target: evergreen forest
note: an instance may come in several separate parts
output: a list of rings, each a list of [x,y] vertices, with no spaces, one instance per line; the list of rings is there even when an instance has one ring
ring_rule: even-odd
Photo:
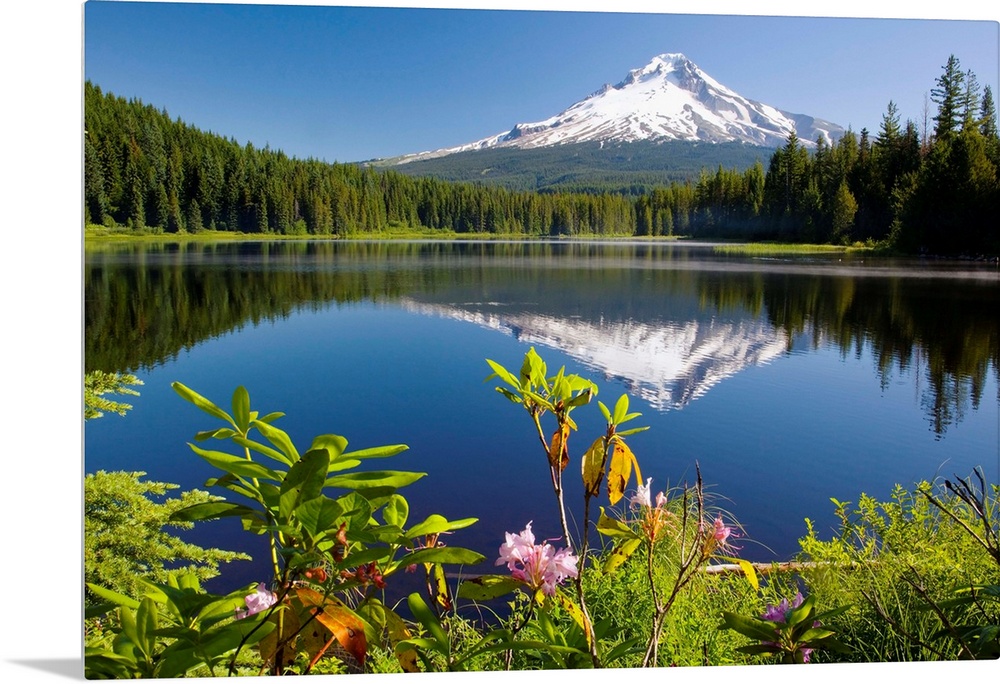
[[[792,133],[783,147],[773,152],[767,166],[758,161],[746,169],[703,169],[698,176],[679,180],[664,171],[662,183],[623,184],[614,174],[587,173],[587,183],[538,191],[477,182],[455,182],[355,164],[295,158],[200,130],[151,105],[105,93],[95,83],[85,82],[84,188],[85,222],[138,233],[196,233],[207,230],[249,234],[342,237],[378,236],[392,230],[450,234],[490,234],[520,236],[680,236],[842,244],[864,243],[915,254],[997,255],[1000,251],[1000,238],[995,221],[1000,191],[1000,141],[993,93],[951,55],[929,93],[936,113],[925,107],[923,122],[901,121],[895,102],[890,100],[877,133],[848,131],[830,146],[821,139],[807,147]]]

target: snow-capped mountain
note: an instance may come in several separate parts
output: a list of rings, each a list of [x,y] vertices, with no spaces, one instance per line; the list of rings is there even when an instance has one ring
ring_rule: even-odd
[[[435,158],[461,152],[494,148],[516,148],[527,149],[582,142],[697,141],[713,143],[738,142],[767,147],[780,147],[793,129],[804,144],[812,144],[820,134],[830,143],[845,131],[842,127],[814,117],[784,112],[772,106],[745,98],[715,80],[681,53],[657,55],[644,67],[630,71],[624,80],[613,86],[609,84],[560,113],[543,121],[517,124],[512,130],[461,146],[401,156],[393,161],[400,163]]]

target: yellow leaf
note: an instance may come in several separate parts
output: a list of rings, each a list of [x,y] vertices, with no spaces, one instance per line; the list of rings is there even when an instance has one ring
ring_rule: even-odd
[[[549,451],[549,462],[551,467],[558,468],[561,472],[568,464],[568,439],[570,431],[570,426],[566,423],[562,423],[552,436]]]
[[[443,566],[440,564],[434,564],[431,574],[435,585],[435,602],[446,612],[451,611],[453,607],[450,595],[450,591],[447,583]]]
[[[582,475],[585,493],[588,496],[595,496],[599,493],[601,480],[603,476],[605,464],[606,452],[604,448],[604,438],[598,437],[583,456],[582,463]]]
[[[632,555],[642,542],[642,539],[636,538],[631,539],[627,539],[619,545],[614,548],[604,564],[603,569],[604,573],[610,573],[614,571],[619,567]]]
[[[562,593],[557,593],[556,598],[558,602],[567,612],[582,630],[586,636],[588,648],[592,645],[591,640],[591,632],[587,618],[582,609]]]
[[[611,505],[616,504],[622,497],[631,474],[632,465],[635,459],[626,445],[620,440],[616,439],[612,455],[608,477],[608,494]]]
[[[637,459],[626,443],[619,438],[617,444],[621,446],[635,470],[637,486],[642,483],[642,477],[640,468]],[[626,481],[628,478],[626,475]]]

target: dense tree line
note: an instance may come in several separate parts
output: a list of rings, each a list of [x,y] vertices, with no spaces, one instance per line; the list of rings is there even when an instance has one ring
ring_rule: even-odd
[[[535,236],[588,235],[684,236],[845,243],[867,241],[888,244],[907,252],[997,254],[1000,246],[995,220],[1000,192],[1000,144],[993,93],[951,56],[930,95],[937,108],[932,132],[926,114],[921,131],[913,120],[901,123],[896,104],[890,100],[877,134],[849,130],[832,145],[820,138],[811,150],[792,133],[783,147],[773,152],[766,170],[760,160],[749,167],[703,171],[697,179],[677,180],[664,173],[662,183],[653,185],[648,171],[638,179],[612,171],[604,180],[577,169],[567,185],[538,192],[485,183],[455,182],[364,166],[297,159],[195,129],[153,107],[107,94],[89,82],[85,85],[85,212],[87,222],[175,232],[209,229],[256,234],[339,236],[374,234],[390,227]]]
[[[673,185],[673,195],[649,195],[649,215],[686,214],[687,228],[679,231],[706,237],[731,237],[841,243],[860,241],[882,242],[907,252],[997,254],[1000,247],[995,215],[1000,204],[1000,147],[995,104],[990,86],[980,89],[973,71],[962,72],[956,57],[950,56],[930,96],[938,108],[932,132],[925,120],[922,132],[914,121],[901,122],[895,102],[890,101],[874,139],[865,128],[858,134],[850,130],[832,145],[819,138],[811,152],[792,133],[784,147],[774,152],[762,182],[762,168],[756,166],[741,172],[719,168],[715,174],[703,173],[693,189],[693,208],[690,187]],[[644,231],[643,213],[639,212],[639,233]]]
[[[102,93],[98,85],[85,84],[85,219],[89,223],[127,226],[136,230],[153,229],[173,233],[208,229],[256,234],[353,235],[376,232],[391,226],[420,227],[464,233],[506,233],[536,235],[564,235],[579,234],[626,235],[633,233],[634,219],[631,199],[618,194],[538,194],[469,183],[451,183],[429,178],[411,178],[393,171],[291,158],[281,152],[257,148],[200,131],[151,106]]]

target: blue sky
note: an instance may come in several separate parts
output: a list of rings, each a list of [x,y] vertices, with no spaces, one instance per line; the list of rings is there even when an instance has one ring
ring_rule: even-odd
[[[353,161],[457,145],[504,131],[517,123],[545,119],[663,52],[682,52],[720,82],[744,95],[790,112],[810,114],[851,128],[877,130],[889,99],[897,102],[902,118],[922,122],[924,100],[950,53],[998,94],[998,23],[994,21],[684,15],[677,14],[267,5],[126,3],[91,0],[85,4],[84,76],[117,95],[140,98],[197,127],[301,157]]]

